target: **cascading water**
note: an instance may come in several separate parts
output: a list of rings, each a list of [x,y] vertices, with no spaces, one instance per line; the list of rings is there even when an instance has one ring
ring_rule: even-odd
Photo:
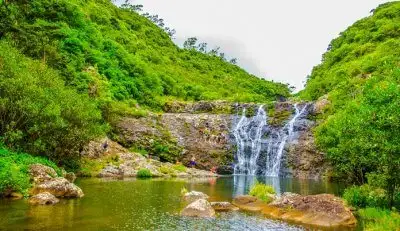
[[[257,113],[254,117],[250,118],[246,118],[246,109],[244,108],[240,119],[238,123],[233,131],[235,137],[237,148],[237,163],[234,169],[234,174],[238,174],[255,175],[257,170],[257,162],[261,149],[261,142],[262,130],[267,122],[267,115],[262,106],[260,106],[257,111]]]
[[[275,177],[279,176],[281,166],[281,162],[286,143],[291,141],[293,137],[295,124],[302,115],[304,115],[308,105],[304,106],[300,109],[296,103],[294,106],[295,112],[294,116],[281,129],[267,124],[268,118],[263,106],[259,107],[255,116],[248,118],[246,116],[246,109],[244,109],[238,123],[233,130],[233,134],[235,138],[237,147],[236,158],[236,162],[234,170],[234,174],[242,174],[249,175],[264,174],[267,176]],[[261,153],[264,158],[259,158]],[[261,161],[265,161],[265,163],[258,163]],[[259,169],[261,165],[263,169]]]

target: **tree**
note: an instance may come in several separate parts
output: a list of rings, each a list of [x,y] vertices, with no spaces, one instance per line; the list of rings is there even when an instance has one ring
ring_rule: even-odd
[[[203,53],[207,53],[207,48],[208,44],[204,42],[200,43],[197,47],[198,51],[202,52]]]
[[[237,63],[237,58],[232,58],[229,62],[232,64],[236,65]]]
[[[188,50],[192,49],[196,49],[196,44],[198,40],[196,37],[191,37],[189,38],[185,41],[183,47],[184,45],[184,49],[188,49]]]

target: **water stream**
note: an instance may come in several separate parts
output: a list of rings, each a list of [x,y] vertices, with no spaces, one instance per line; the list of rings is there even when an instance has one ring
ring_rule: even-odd
[[[301,116],[305,114],[308,104],[301,106],[294,104],[294,114],[290,120],[281,127],[269,126],[268,121],[269,119],[263,105],[259,107],[255,116],[248,118],[246,115],[246,109],[244,108],[241,116],[232,133],[235,138],[237,148],[236,157],[236,162],[234,170],[234,175],[264,175],[274,177],[278,177],[281,169],[281,162],[284,151],[285,145],[293,140],[294,129],[296,124]],[[262,154],[265,158],[259,158]],[[265,164],[260,162],[265,160]]]

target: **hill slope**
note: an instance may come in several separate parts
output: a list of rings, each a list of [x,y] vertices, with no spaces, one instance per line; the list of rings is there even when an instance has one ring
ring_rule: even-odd
[[[289,96],[289,91],[286,85],[265,81],[249,74],[240,68],[227,62],[216,56],[207,55],[193,50],[180,49],[174,44],[166,33],[146,18],[131,10],[118,8],[109,0],[61,0],[57,1],[47,0],[35,0],[31,1],[11,1],[0,7],[0,38],[8,40],[25,54],[33,58],[41,60],[53,68],[60,71],[67,84],[73,86],[81,92],[88,92],[93,95],[99,95],[99,88],[103,88],[101,93],[119,101],[134,99],[141,105],[146,105],[152,108],[160,108],[166,100],[172,99],[187,100],[211,100],[224,99],[232,101],[267,101],[274,100],[279,96]]]
[[[400,2],[390,2],[382,5],[375,9],[373,15],[357,22],[330,43],[328,52],[324,54],[322,63],[315,67],[307,82],[306,88],[299,95],[304,99],[315,100],[322,96],[332,102],[325,109],[325,114],[320,118],[320,123],[315,132],[317,144],[324,151],[333,168],[333,177],[353,183],[360,184],[369,184],[374,187],[384,188],[386,192],[385,200],[379,206],[385,205],[389,208],[400,205],[400,136]],[[370,203],[356,204],[356,206],[378,206],[379,205]],[[347,195],[352,195],[350,190]]]

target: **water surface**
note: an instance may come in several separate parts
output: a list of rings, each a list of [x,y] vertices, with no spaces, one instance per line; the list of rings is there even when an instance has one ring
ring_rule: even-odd
[[[84,190],[85,196],[80,199],[62,200],[59,204],[52,206],[31,206],[24,200],[13,201],[9,200],[0,200],[0,230],[72,230],[76,231],[83,230],[241,230],[303,230],[300,226],[286,224],[282,222],[265,219],[260,215],[241,212],[220,213],[216,219],[207,219],[185,218],[178,216],[184,205],[180,199],[180,191],[184,187],[190,190],[202,191],[210,196],[210,201],[231,201],[234,196],[247,193],[251,185],[256,181],[256,177],[244,176],[227,177],[206,179],[190,179],[186,180],[174,179],[154,179],[148,180],[130,179],[122,180],[90,179],[78,179],[77,184]],[[258,178],[259,181],[266,182],[273,185],[278,193],[289,191],[304,194],[328,193],[341,194],[338,185],[326,183],[321,181],[270,178]]]

